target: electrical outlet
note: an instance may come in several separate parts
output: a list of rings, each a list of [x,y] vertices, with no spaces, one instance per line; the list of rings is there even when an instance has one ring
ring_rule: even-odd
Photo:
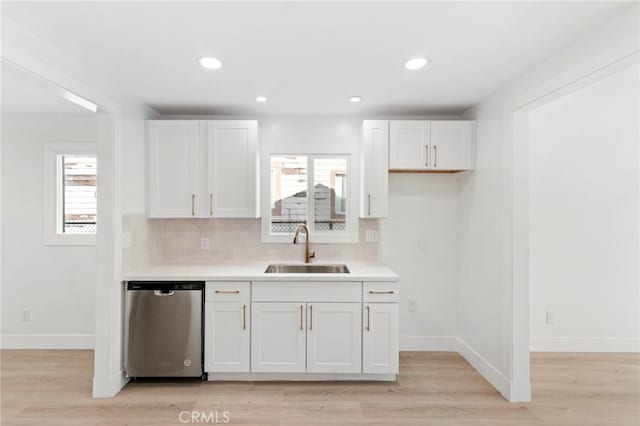
[[[550,325],[554,323],[554,316],[552,311],[547,311],[546,314],[545,322]]]
[[[420,250],[425,251],[428,249],[427,239],[423,237],[418,240],[418,245]]]
[[[31,314],[30,310],[26,309],[21,311],[20,312],[20,317],[22,322],[30,322],[31,318]]]
[[[377,230],[366,230],[366,242],[378,242],[379,240],[379,234]]]
[[[201,250],[208,250],[210,246],[209,243],[209,238],[208,238],[204,237],[206,238],[201,238]]]
[[[408,305],[408,309],[410,312],[414,312],[417,311],[417,301],[414,299],[410,299]]]

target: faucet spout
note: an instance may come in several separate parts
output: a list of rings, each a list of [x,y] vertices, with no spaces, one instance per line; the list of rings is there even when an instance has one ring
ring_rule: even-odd
[[[316,252],[310,252],[309,245],[310,235],[309,230],[307,224],[302,223],[297,226],[295,231],[293,240],[293,244],[297,244],[299,234],[302,229],[306,233],[305,246],[305,263],[311,263],[311,258],[315,258]]]

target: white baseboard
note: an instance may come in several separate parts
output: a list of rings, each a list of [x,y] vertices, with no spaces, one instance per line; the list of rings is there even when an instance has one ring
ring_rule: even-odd
[[[399,344],[400,348],[400,351],[424,351],[447,352],[457,352],[458,348],[458,336],[425,336],[405,335],[401,335]]]
[[[1,342],[0,348],[4,349],[94,349],[95,345],[95,336],[92,334],[4,334],[0,336]]]
[[[494,366],[479,354],[462,339],[458,337],[458,353],[472,366],[493,386],[508,400],[511,400],[511,382]]]
[[[126,377],[124,370],[122,370],[103,381],[98,381],[95,376],[93,380],[92,398],[111,398],[117,395],[121,390],[129,381],[130,379]]]
[[[640,352],[640,339],[636,338],[628,338],[574,337],[537,336],[530,336],[530,351],[535,352],[598,352],[613,353],[617,352],[626,353],[636,353]]]

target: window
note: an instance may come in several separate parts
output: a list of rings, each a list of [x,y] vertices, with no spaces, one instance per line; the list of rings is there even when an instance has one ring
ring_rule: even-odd
[[[312,242],[357,242],[357,219],[354,208],[349,204],[354,200],[349,200],[349,155],[271,155],[269,159],[270,163],[269,183],[270,187],[270,195],[268,215],[263,215],[263,241],[277,242],[275,241],[291,242],[291,237],[299,223],[306,224],[312,232]]]
[[[47,144],[45,150],[45,244],[52,245],[94,245],[97,223],[97,163],[94,144],[71,143],[69,144]]]
[[[97,190],[96,183],[96,155],[65,155],[58,155],[61,190],[61,198],[58,202],[60,226],[60,234],[68,234],[83,235],[96,233]]]
[[[346,174],[343,172],[339,173],[334,173],[335,188],[334,209],[336,215],[345,215],[346,211]]]

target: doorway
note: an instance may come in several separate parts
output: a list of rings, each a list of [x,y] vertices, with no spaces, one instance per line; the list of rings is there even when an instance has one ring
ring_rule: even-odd
[[[626,245],[627,262],[625,283],[632,277],[635,284],[622,284],[617,292],[626,292],[626,300],[636,301],[635,308],[627,311],[626,318],[634,318],[638,324],[638,201],[639,197],[638,176],[639,155],[638,150],[637,75],[638,53],[617,58],[612,50],[609,62],[606,56],[586,62],[511,103],[506,109],[507,136],[512,136],[512,152],[507,154],[512,163],[513,205],[512,227],[511,294],[512,312],[511,343],[512,401],[527,401],[531,399],[529,376],[531,343],[552,342],[559,344],[566,335],[561,335],[581,320],[567,321],[571,313],[584,307],[587,312],[595,309],[576,303],[581,297],[597,302],[600,298],[594,295],[601,291],[607,292],[608,283],[604,283],[589,296],[581,288],[578,295],[566,288],[569,294],[558,294],[561,287],[557,283],[552,288],[556,299],[566,301],[560,308],[561,319],[557,310],[539,301],[547,297],[538,292],[532,296],[533,279],[539,280],[542,258],[536,257],[532,262],[531,251],[538,257],[542,246],[541,235],[546,237],[546,243],[560,237],[575,245],[575,236],[580,234],[583,244],[579,250],[557,252],[552,260],[547,253],[547,262],[556,262],[543,267],[548,271],[553,271],[553,267],[562,268],[567,274],[578,269],[573,281],[587,270],[590,252],[585,241],[594,240],[592,231],[583,231],[597,218],[612,218],[606,204],[598,199],[601,205],[593,210],[594,194],[618,193],[616,208],[625,207],[626,234],[631,236]],[[617,100],[609,92],[626,85],[626,92],[635,106],[614,106],[625,111],[622,115],[606,115],[600,109],[613,106]],[[542,322],[557,325],[551,339],[529,339],[535,325],[529,315],[537,315],[534,321],[540,323],[540,309],[543,309]],[[563,235],[551,230],[561,224],[552,217],[564,207],[563,215],[569,216],[571,233]],[[603,344],[624,341],[624,346],[638,349],[638,334],[631,336],[616,336],[612,339],[600,339]],[[615,168],[616,158],[625,158],[624,191],[615,185],[611,189],[605,184],[619,180],[620,168]],[[549,138],[550,127],[540,126],[543,118],[553,119],[558,129],[564,129],[564,135]],[[558,197],[559,186],[578,188],[568,197]],[[577,334],[575,339],[563,340],[578,345],[585,345],[590,341]],[[611,132],[616,135],[623,150],[604,151],[613,147]],[[614,278],[619,265],[611,260],[602,270],[609,270]],[[619,120],[626,120],[626,137],[620,139]],[[588,160],[598,165],[585,168],[582,163],[573,171],[572,164]],[[548,138],[546,143],[532,148],[533,139]],[[532,239],[532,226],[543,229]],[[596,186],[589,192],[595,176],[600,176]],[[554,173],[563,185],[554,185]],[[559,319],[563,321],[564,331],[557,327]],[[532,164],[548,174],[532,169]],[[595,145],[584,152],[586,144]],[[546,206],[546,212],[540,212],[541,206]],[[596,251],[602,248],[598,245],[591,248]],[[551,220],[553,227],[544,228]],[[552,203],[554,192],[557,205]],[[562,263],[569,255],[572,260]],[[532,201],[538,209],[534,213]],[[545,161],[552,154],[552,161]],[[597,134],[594,126],[600,126]]]

